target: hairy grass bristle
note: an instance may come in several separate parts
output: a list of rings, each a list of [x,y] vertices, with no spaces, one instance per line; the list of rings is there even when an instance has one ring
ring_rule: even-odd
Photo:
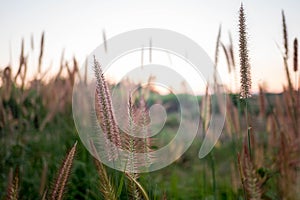
[[[44,45],[45,41],[44,43],[45,37],[45,32],[43,32],[41,37],[40,46],[40,52],[38,62],[38,72],[40,75],[41,71],[42,62],[44,51]]]
[[[243,100],[244,99],[251,97],[251,72],[248,54],[247,34],[246,22],[246,18],[244,12],[243,3],[240,8],[239,19],[239,46],[240,66],[241,85],[240,92],[240,96]]]
[[[285,53],[285,58],[288,58],[289,51],[288,44],[288,35],[286,21],[285,15],[283,9],[281,13],[282,15],[282,20],[283,34],[283,38]]]
[[[293,66],[294,72],[297,72],[298,70],[298,41],[296,37],[294,40],[294,44],[293,42],[294,46],[294,53],[293,62]]]
[[[94,157],[94,161],[100,180],[99,179],[100,185],[100,191],[104,199],[111,200],[116,200],[118,199],[113,185],[108,175],[104,165],[101,162],[101,160],[97,152],[97,150],[92,140],[90,140],[90,144],[92,152]]]
[[[96,79],[96,105],[99,112],[99,116],[101,123],[101,127],[103,131],[104,136],[111,142],[112,142],[111,148],[109,148],[113,151],[108,155],[110,160],[111,159],[116,159],[118,156],[118,147],[121,147],[121,142],[119,128],[118,128],[112,105],[112,102],[110,94],[107,83],[106,82],[100,65],[94,56],[94,68]]]
[[[76,152],[77,142],[75,142],[75,143],[68,153],[67,154],[62,163],[59,170],[57,175],[56,180],[53,185],[51,193],[49,197],[50,199],[55,200],[59,200],[63,199],[63,196],[65,192],[68,180],[70,175],[73,162]]]
[[[8,200],[18,200],[19,198],[19,170],[17,167],[14,173],[11,173],[11,179],[8,183],[7,191],[5,199]]]

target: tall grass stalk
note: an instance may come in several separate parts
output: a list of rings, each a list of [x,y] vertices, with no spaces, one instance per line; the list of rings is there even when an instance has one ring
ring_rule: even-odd
[[[213,76],[215,89],[216,91],[218,87],[217,78],[217,68],[219,60],[219,49],[221,42],[220,43],[221,36],[221,32],[222,28],[221,24],[220,24],[218,32],[216,44],[215,51],[214,69],[214,78]]]
[[[247,38],[246,20],[243,5],[243,3],[240,8],[239,19],[239,47],[240,65],[241,85],[241,89],[240,98],[245,100],[245,113],[247,129],[248,144],[248,148],[250,153],[250,158],[252,158],[251,140],[250,135],[250,128],[248,118],[248,98],[251,97],[251,73],[249,59],[248,55]]]
[[[213,191],[214,199],[217,200],[217,191],[216,176],[215,161],[215,159],[213,151],[210,153],[211,167],[212,174],[213,184]]]
[[[296,116],[295,114],[296,118],[296,124],[298,124],[298,112],[299,112],[297,108],[299,108],[299,91],[298,78],[299,80],[298,75],[298,40],[296,37],[294,40],[294,53],[293,62],[293,66],[295,77],[295,88],[296,92],[295,96],[296,102]]]
[[[222,28],[221,24],[220,24],[217,37],[215,53],[214,72],[214,78],[213,76],[214,82],[214,90],[215,94],[217,94],[219,89],[218,90],[217,73],[217,68],[219,60],[219,50],[221,43],[221,32]],[[210,159],[211,170],[212,174],[213,188],[213,195],[215,200],[217,199],[217,188],[215,167],[215,163],[213,151],[211,151],[209,155]],[[207,85],[206,92],[206,102],[207,100],[209,104],[206,105],[209,109],[205,111],[209,111],[205,114],[206,117],[211,115],[211,109],[210,109],[212,105],[210,104],[214,102],[214,100],[218,101],[216,100],[218,99],[211,99],[208,95],[208,87]],[[209,121],[208,123],[203,123],[207,126],[208,126]],[[208,127],[204,127],[205,128],[204,131],[206,131]],[[206,118],[205,120],[209,119],[210,118]]]
[[[42,61],[44,52],[44,44],[45,44],[44,40],[45,36],[45,32],[43,32],[41,37],[40,46],[40,52],[38,62],[38,72],[39,76],[41,72]]]
[[[289,56],[288,41],[288,33],[287,28],[285,15],[283,9],[282,12],[282,16],[283,36],[283,41],[285,50],[285,54],[283,56],[284,66],[288,83],[288,91],[290,96],[291,102],[291,106],[289,106],[292,114],[293,126],[295,135],[298,135],[298,129],[296,125],[297,123],[297,106],[296,97],[294,94],[294,89],[290,75],[288,60]],[[296,50],[294,53],[298,52],[297,51],[298,45],[296,40],[294,43],[294,50]],[[294,72],[297,68],[298,67],[294,65]],[[295,65],[295,61],[294,59],[294,63]]]

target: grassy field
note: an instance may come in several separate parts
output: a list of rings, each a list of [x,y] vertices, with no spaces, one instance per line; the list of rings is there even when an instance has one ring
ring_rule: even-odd
[[[42,36],[36,76],[31,80],[27,79],[27,68],[36,66],[27,66],[27,60],[22,47],[19,69],[16,74],[12,74],[11,65],[1,69],[0,99],[0,199],[159,199],[300,199],[300,163],[300,128],[299,124],[300,112],[299,106],[300,96],[298,81],[299,77],[298,69],[297,40],[293,42],[293,49],[289,49],[288,45],[287,29],[283,12],[283,66],[286,71],[286,83],[282,92],[278,94],[269,94],[261,85],[259,93],[250,95],[250,68],[248,61],[248,55],[245,18],[241,7],[239,28],[240,32],[239,50],[241,78],[241,93],[234,93],[227,89],[226,102],[227,113],[225,125],[220,139],[210,154],[203,159],[198,159],[198,154],[202,141],[203,135],[198,134],[192,145],[184,155],[169,166],[154,172],[139,174],[122,173],[104,166],[92,157],[81,142],[74,124],[72,112],[72,89],[75,78],[78,74],[78,65],[76,59],[69,63],[62,60],[59,72],[48,81],[44,81],[43,76],[40,72],[44,48],[44,33]],[[160,103],[168,108],[167,112],[168,116],[165,126],[160,134],[165,141],[157,141],[163,143],[168,141],[175,135],[179,123],[176,115],[179,105],[174,95],[160,95],[154,91],[150,91],[149,96],[145,101],[147,108],[155,103]],[[231,73],[238,73],[232,45],[227,48],[218,36],[216,52],[225,53]],[[210,95],[197,96],[202,111],[207,105],[217,107],[218,114],[222,114],[217,101],[209,105]],[[201,115],[202,129],[207,130],[210,111]],[[97,84],[108,84],[101,77]],[[100,124],[106,120],[100,114],[99,118]],[[117,86],[107,85],[112,88]],[[290,60],[293,66],[289,66]]]

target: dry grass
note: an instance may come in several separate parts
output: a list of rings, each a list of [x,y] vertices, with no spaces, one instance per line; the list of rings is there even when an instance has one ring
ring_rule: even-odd
[[[19,184],[19,175],[18,168],[17,168],[14,173],[14,178],[13,176],[12,169],[10,172],[7,191],[6,197],[6,200],[18,200]]]
[[[246,22],[244,7],[241,6],[239,16],[239,48],[241,83],[240,92],[241,100],[236,98],[239,92],[234,93],[233,89],[227,97],[226,125],[224,129],[224,137],[233,143],[233,150],[229,152],[234,154],[234,158],[230,163],[230,177],[232,184],[232,190],[237,194],[242,188],[246,199],[295,199],[300,198],[298,189],[299,185],[300,152],[299,101],[299,96],[298,43],[297,37],[293,42],[293,66],[289,66],[289,52],[287,22],[284,12],[282,10],[283,50],[283,65],[287,82],[283,87],[282,93],[271,99],[263,85],[259,85],[259,95],[251,95],[251,74]],[[57,115],[67,113],[66,108],[71,104],[72,88],[76,77],[87,85],[87,61],[84,76],[79,75],[79,62],[75,57],[70,61],[65,60],[63,51],[61,57],[60,67],[56,76],[47,81],[43,80],[46,74],[42,69],[45,41],[45,33],[42,33],[37,68],[37,73],[31,81],[27,80],[28,56],[24,50],[24,40],[22,38],[18,69],[16,74],[12,74],[11,66],[6,66],[1,72],[2,80],[0,88],[0,130],[5,133],[5,141],[8,145],[13,143],[19,132],[23,132],[30,123],[41,133],[51,124]],[[96,80],[96,106],[98,118],[106,139],[129,153],[130,168],[128,173],[124,174],[127,178],[126,192],[129,199],[149,199],[149,193],[154,192],[146,190],[140,182],[140,175],[133,172],[145,162],[149,165],[156,160],[151,155],[153,142],[150,138],[144,139],[131,136],[143,130],[149,135],[147,127],[149,116],[146,95],[135,98],[131,97],[128,103],[128,125],[126,131],[131,132],[130,136],[118,128],[113,108],[109,88],[99,63],[95,58],[93,62]],[[48,195],[52,199],[62,199],[66,188],[75,156],[77,146],[76,142],[66,156],[60,167],[53,185]],[[100,184],[100,192],[104,199],[121,199],[120,194],[115,186],[115,182],[109,171],[100,161],[95,146],[91,143],[92,150],[95,157],[94,163],[99,176]],[[219,60],[219,48],[222,47],[228,66],[228,73],[236,76],[237,68],[233,46],[233,41],[230,34],[230,43],[227,47],[222,41],[220,26],[217,38],[215,57],[215,71]],[[7,177],[7,186],[6,199],[18,199],[21,184],[20,180],[26,172],[11,169]],[[201,112],[202,127],[204,131],[208,128],[211,115],[212,103],[207,86],[205,95],[201,100],[202,114]],[[47,176],[49,172],[49,161],[43,163],[38,191],[39,196],[44,200],[47,195]],[[214,194],[217,198],[218,185],[217,181],[222,182],[222,179],[217,177],[217,168],[211,155],[211,165],[213,177],[211,176]],[[117,159],[117,150],[108,145],[107,156],[112,160]],[[136,155],[141,152],[148,152],[151,156],[141,158]],[[150,40],[149,58],[151,63],[152,55],[152,41]],[[106,36],[103,31],[103,38],[105,45],[105,51],[108,51]],[[295,82],[292,84],[291,71],[295,73]],[[31,37],[31,51],[35,48]],[[275,197],[269,197],[270,193],[276,193]],[[220,144],[224,144],[225,139],[221,139]],[[162,199],[166,199],[166,192],[162,196]],[[41,115],[42,110],[46,110],[45,114]],[[241,120],[246,113],[246,120]],[[142,53],[142,66],[143,64],[143,51]],[[234,79],[236,85],[236,77]]]
[[[63,196],[65,192],[67,184],[71,171],[72,166],[76,151],[77,141],[67,154],[63,162],[60,167],[56,180],[53,185],[52,190],[50,196],[49,194],[50,199],[55,200],[59,200],[63,199]]]
[[[243,5],[242,4],[240,8],[239,23],[239,41],[240,65],[241,85],[240,97],[244,99],[251,97],[251,72],[248,54],[247,34],[246,21]]]

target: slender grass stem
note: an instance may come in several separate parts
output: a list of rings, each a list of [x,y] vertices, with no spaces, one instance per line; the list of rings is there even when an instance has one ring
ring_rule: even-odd
[[[245,99],[246,107],[245,113],[246,121],[247,131],[248,147],[249,152],[250,156],[250,159],[252,159],[252,155],[251,140],[250,129],[251,127],[249,126],[248,113],[248,101],[249,100]]]
[[[215,162],[214,155],[213,151],[210,153],[211,163],[212,176],[213,182],[213,191],[214,199],[216,200],[217,198],[217,190],[216,181],[215,166]]]

